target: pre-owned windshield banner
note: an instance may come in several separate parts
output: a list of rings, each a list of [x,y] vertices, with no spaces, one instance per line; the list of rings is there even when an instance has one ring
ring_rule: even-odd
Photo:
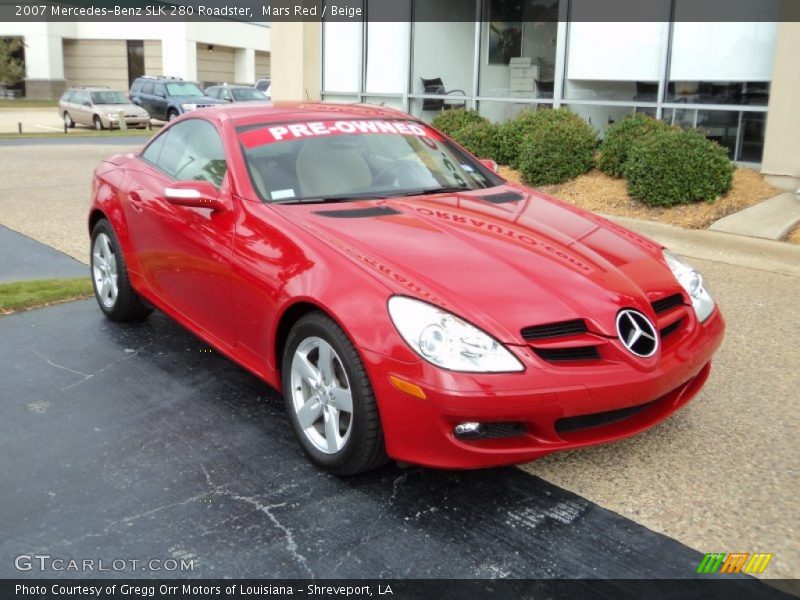
[[[433,130],[421,124],[402,120],[347,119],[343,120],[325,120],[269,124],[245,131],[239,135],[239,139],[246,148],[251,148],[266,144],[311,138],[341,135],[376,134],[395,134],[441,140],[441,136]]]

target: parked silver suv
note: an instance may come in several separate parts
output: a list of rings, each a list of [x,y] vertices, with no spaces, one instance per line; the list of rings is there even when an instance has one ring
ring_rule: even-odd
[[[150,120],[149,114],[143,109],[131,103],[123,92],[101,87],[86,87],[84,88],[70,88],[62,96],[59,102],[59,113],[67,127],[71,128],[78,124],[93,126],[97,130],[108,128],[118,128],[120,124],[120,110],[127,127],[146,127]]]

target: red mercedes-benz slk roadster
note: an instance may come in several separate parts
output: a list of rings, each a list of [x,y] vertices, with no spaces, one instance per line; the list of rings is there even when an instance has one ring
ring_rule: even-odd
[[[551,453],[625,438],[657,424],[696,395],[708,377],[712,355],[721,343],[725,323],[698,272],[661,246],[607,220],[498,177],[489,161],[479,161],[439,132],[403,113],[376,107],[297,103],[210,108],[189,113],[164,128],[140,153],[112,156],[95,170],[89,223],[93,280],[100,309],[114,321],[143,319],[156,307],[281,392],[297,439],[311,460],[337,474],[353,474],[379,466],[389,459],[442,468],[475,468],[529,461]]]

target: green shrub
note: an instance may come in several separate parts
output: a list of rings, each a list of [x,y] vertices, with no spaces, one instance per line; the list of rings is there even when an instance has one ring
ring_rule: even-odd
[[[470,124],[479,123],[488,123],[489,121],[474,110],[460,109],[453,109],[440,112],[431,122],[432,126],[448,136],[452,136],[460,129]]]
[[[624,166],[631,148],[636,144],[641,142],[654,133],[667,130],[669,126],[660,121],[641,113],[635,113],[608,127],[605,137],[600,147],[600,152],[597,164],[602,171],[611,176],[618,177],[623,175]]]
[[[593,128],[580,117],[566,109],[536,111],[525,117],[529,127],[521,144],[517,161],[525,184],[538,186],[563,182],[585,173],[593,167],[595,150],[598,142],[597,135]]]
[[[499,164],[509,165],[515,168],[519,168],[519,159],[522,142],[532,130],[536,128],[541,121],[541,118],[536,116],[542,111],[525,110],[520,113],[513,119],[506,121],[499,126],[498,154],[496,160]]]
[[[704,201],[712,201],[729,190],[732,182],[733,166],[728,157],[727,150],[715,142],[707,139],[702,133],[692,130],[669,129],[664,131],[653,133],[646,139],[631,148],[624,169],[629,194],[652,206],[668,206]]]
[[[456,131],[451,137],[478,158],[497,160],[499,136],[500,134],[498,126],[491,122],[487,121],[485,122],[478,122],[469,124]]]

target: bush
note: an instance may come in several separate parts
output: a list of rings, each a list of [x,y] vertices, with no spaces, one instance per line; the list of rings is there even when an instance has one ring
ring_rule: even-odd
[[[636,144],[648,139],[651,134],[667,130],[669,126],[662,122],[641,113],[634,113],[609,127],[606,131],[605,138],[601,145],[597,165],[602,171],[611,176],[618,177],[623,176],[624,166],[631,148]]]
[[[539,112],[531,110],[525,110],[517,115],[514,119],[506,121],[499,126],[498,154],[496,160],[499,164],[509,165],[515,168],[519,168],[519,159],[522,143],[531,131],[541,122],[541,118],[536,116]]]
[[[452,136],[460,129],[470,124],[481,123],[488,123],[489,121],[474,110],[460,109],[453,109],[440,112],[431,122],[432,126],[448,136]]]
[[[593,128],[580,117],[566,109],[537,111],[525,117],[528,128],[520,148],[517,161],[525,183],[533,186],[560,183],[585,173],[593,167],[595,150],[598,142],[597,135]]]
[[[668,206],[704,201],[712,201],[729,190],[732,182],[733,166],[728,157],[727,150],[715,142],[707,139],[702,133],[692,130],[667,129],[650,135],[647,139],[631,147],[624,169],[629,194],[653,206]]]
[[[487,121],[485,122],[477,122],[466,125],[454,133],[451,137],[478,158],[487,159],[492,159],[498,162],[497,157],[500,131],[498,126],[493,123]]]

